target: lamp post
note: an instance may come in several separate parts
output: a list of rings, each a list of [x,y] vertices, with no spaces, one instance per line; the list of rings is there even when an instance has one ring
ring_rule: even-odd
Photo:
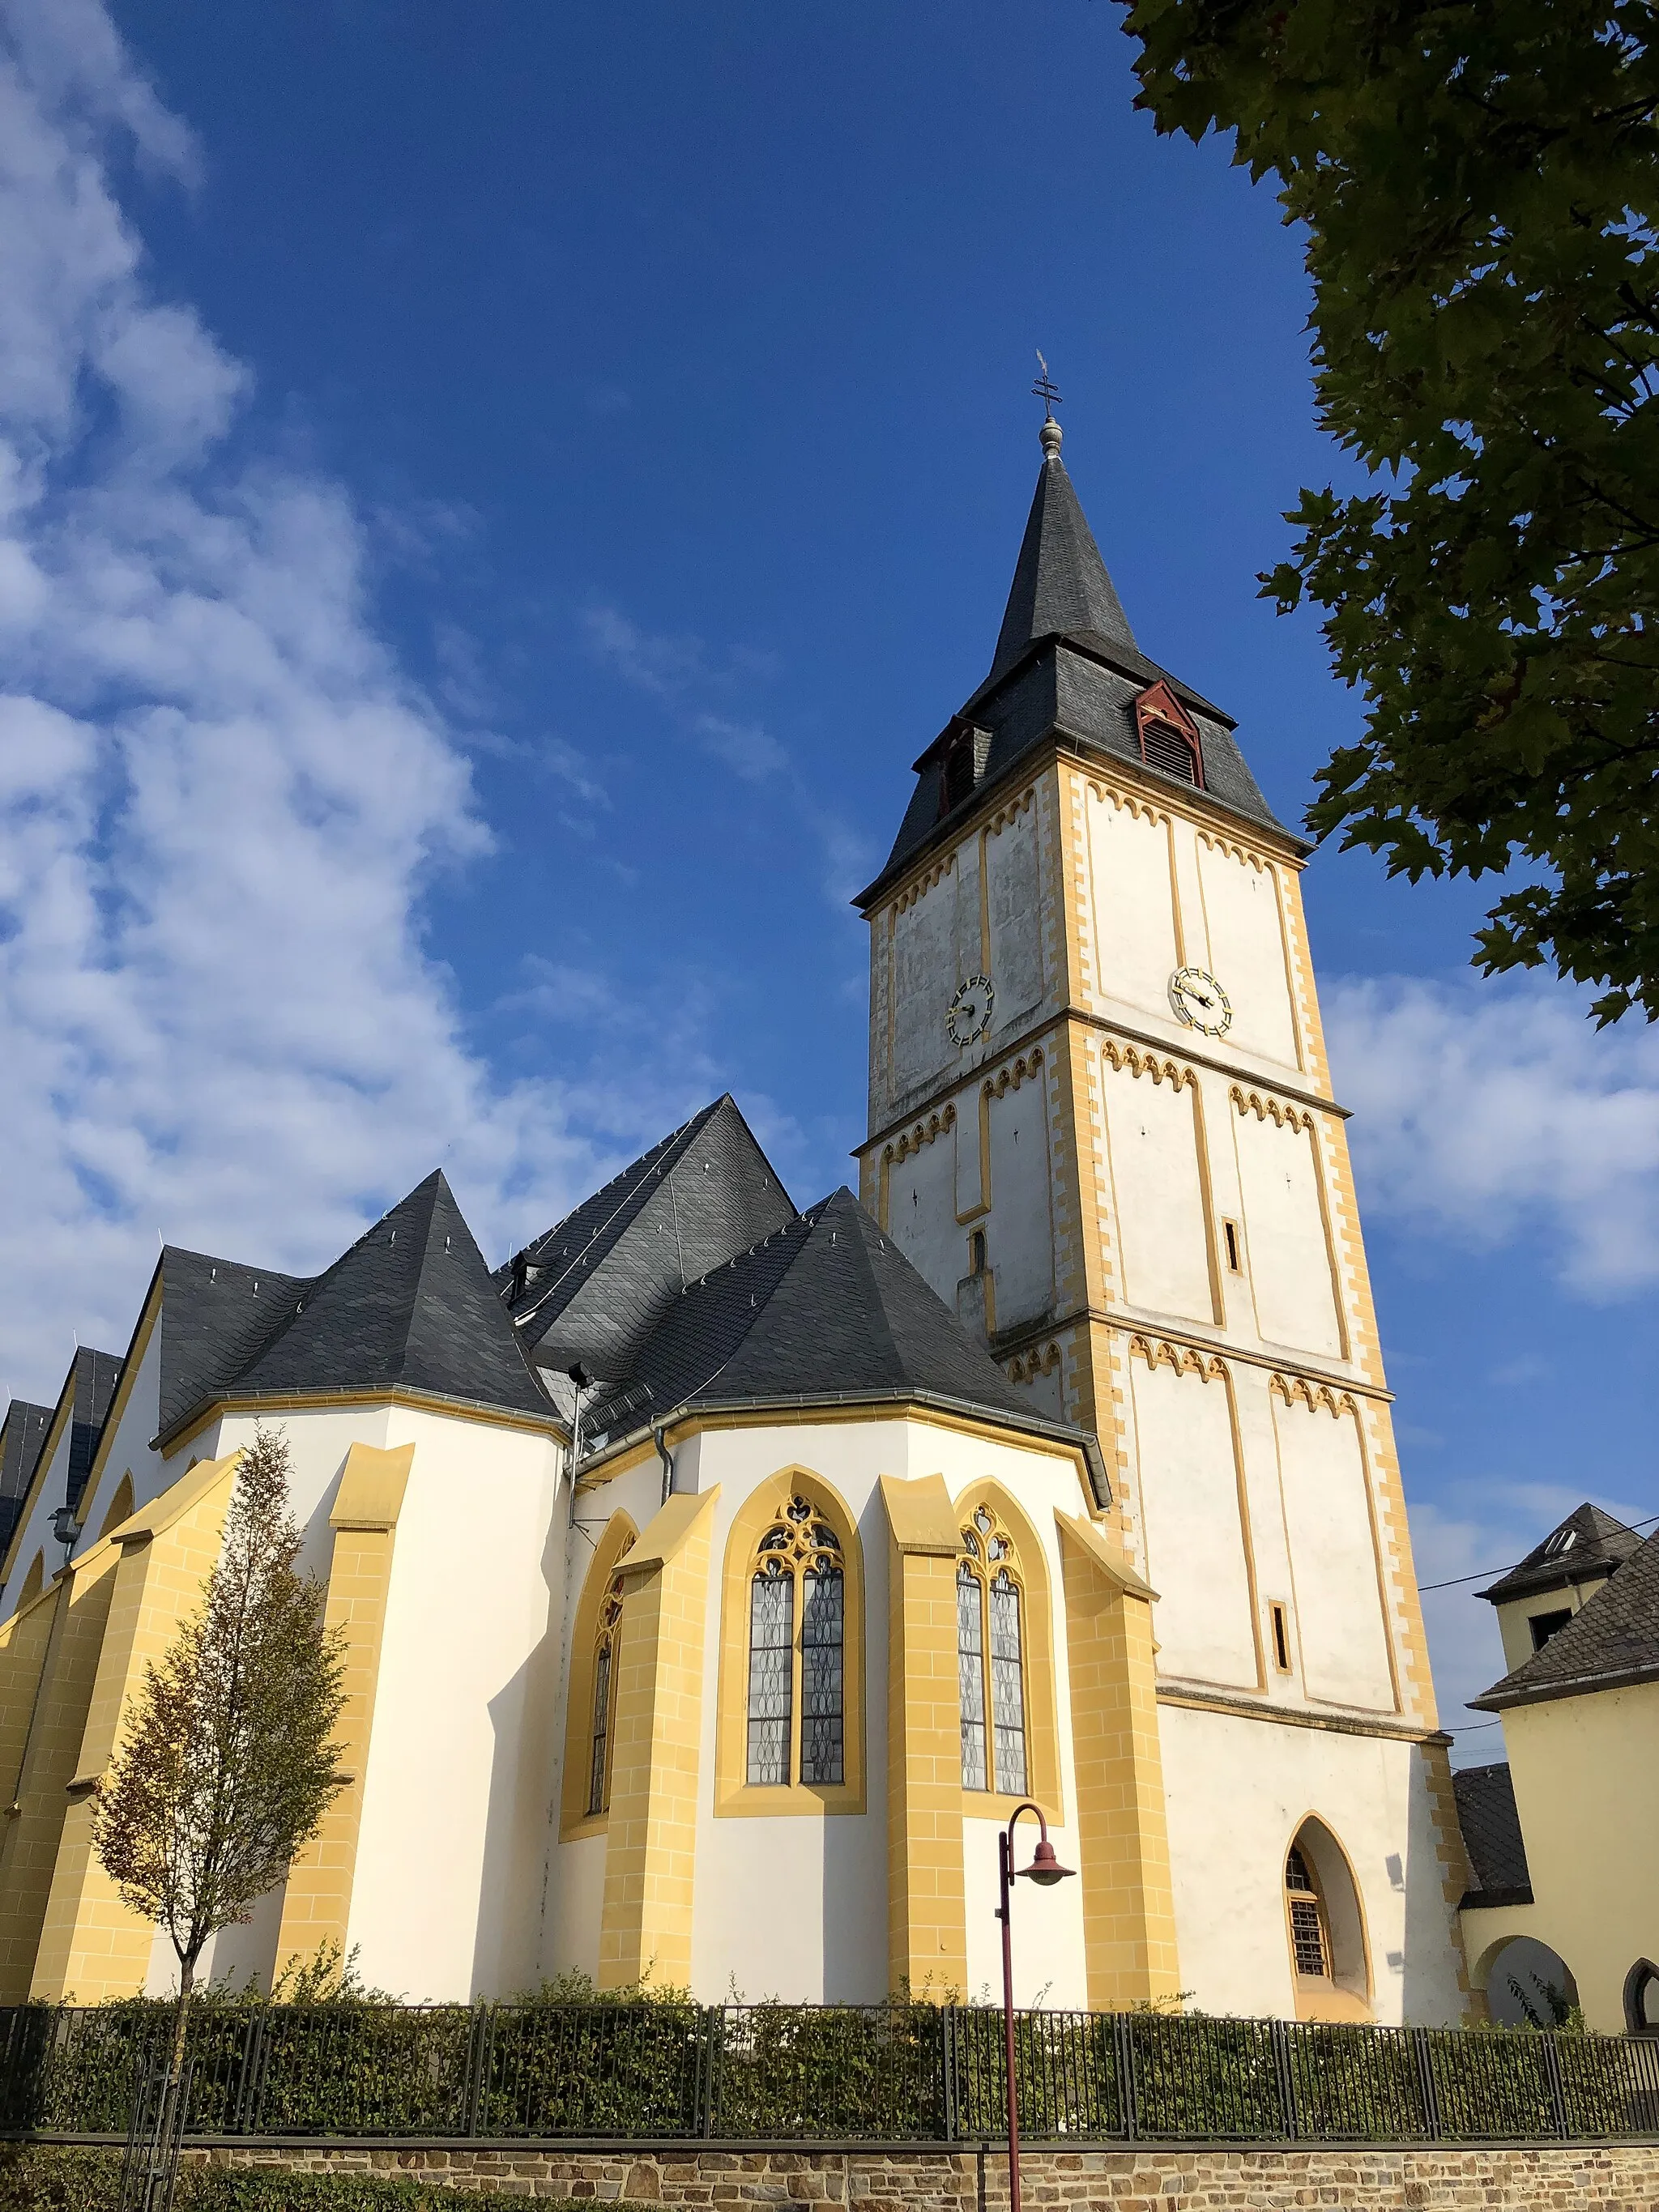
[[[1008,2138],[1010,2212],[1021,2212],[1011,1917],[1012,1880],[1027,1877],[1041,1887],[1053,1886],[1074,1871],[1060,1865],[1048,1836],[1045,1816],[1036,1804],[1027,1802],[1017,1807],[999,1837],[1000,1904],[997,1916],[1001,1922]],[[1030,1865],[1016,1870],[1013,1864],[1013,1833],[1019,1818],[1028,1811],[1038,1818],[1040,1834]]]

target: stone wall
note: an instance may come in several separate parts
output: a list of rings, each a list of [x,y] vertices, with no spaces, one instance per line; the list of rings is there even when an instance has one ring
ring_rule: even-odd
[[[1659,2142],[1638,2145],[1487,2148],[1138,2148],[1026,2152],[1022,2160],[1023,2201],[1036,2212],[1109,2205],[1113,2212],[1283,2212],[1313,2205],[1339,2212],[1540,2212],[1606,2207],[1606,2212],[1650,2212],[1659,2204]],[[861,2212],[1007,2212],[1006,2156],[977,2152],[579,2149],[508,2146],[493,2149],[265,2145],[187,2151],[186,2159],[304,2170],[397,2174],[469,2193],[712,2209],[809,2205],[861,2208]]]

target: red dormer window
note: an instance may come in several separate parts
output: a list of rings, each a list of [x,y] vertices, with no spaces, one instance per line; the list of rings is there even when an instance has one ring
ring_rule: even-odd
[[[1165,681],[1160,680],[1134,698],[1133,706],[1140,756],[1145,764],[1167,776],[1203,788],[1205,783],[1200,733],[1197,725]]]

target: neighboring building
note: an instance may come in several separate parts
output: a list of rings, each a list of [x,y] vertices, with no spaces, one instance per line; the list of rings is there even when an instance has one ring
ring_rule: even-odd
[[[1521,1564],[1481,1595],[1496,1607],[1510,1673],[1471,1705],[1501,1716],[1508,1761],[1460,1771],[1454,1779],[1472,1878],[1461,1914],[1473,1978],[1501,2014],[1510,1996],[1536,2014],[1540,1993],[1579,2004],[1591,2028],[1659,2033],[1659,1534],[1646,1539],[1587,1503],[1560,1524]]]
[[[1029,1795],[1079,1879],[1020,1904],[1019,1996],[1067,2007],[1189,2000],[1210,2011],[1439,2022],[1468,2008],[1455,1912],[1468,1880],[1431,1680],[1340,1108],[1332,1096],[1297,879],[1308,848],[1274,819],[1243,762],[1230,718],[1139,653],[1066,476],[1054,423],[989,678],[925,752],[892,857],[860,901],[872,942],[870,1118],[860,1185],[798,1212],[729,1098],[706,1109],[491,1276],[440,1174],[313,1279],[165,1250],[78,1491],[58,1416],[5,1559],[0,1606],[0,1757],[16,1782],[0,1861],[0,1998],[105,1994],[165,1979],[166,1954],[116,1899],[87,1847],[91,1797],[148,1656],[163,1646],[213,1555],[240,1449],[260,1418],[285,1425],[308,1553],[351,1647],[350,1790],[255,1923],[218,1941],[212,1971],[258,1972],[326,1938],[357,1948],[368,1978],[423,1999],[503,1994],[561,1970],[799,1999],[874,1999],[897,1987],[976,1996],[997,1984],[996,1827]],[[51,1516],[70,1497],[86,1529],[57,1574]]]

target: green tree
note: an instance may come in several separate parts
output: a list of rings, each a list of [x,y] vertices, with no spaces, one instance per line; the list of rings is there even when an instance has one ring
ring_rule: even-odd
[[[1475,942],[1485,971],[1553,964],[1562,975],[1607,986],[1594,1009],[1607,1022],[1636,1004],[1659,1017],[1659,416],[1654,406],[1659,75],[1653,5],[1609,0],[1131,0],[1125,28],[1139,41],[1139,99],[1162,131],[1234,133],[1237,161],[1277,179],[1285,221],[1306,226],[1316,398],[1322,423],[1371,473],[1364,492],[1303,491],[1293,557],[1261,579],[1283,611],[1307,599],[1322,608],[1335,667],[1368,703],[1364,735],[1321,769],[1310,828],[1377,851],[1395,874],[1510,872],[1524,879],[1496,900]]]
[[[220,1551],[198,1610],[185,1620],[161,1660],[150,1663],[109,1774],[99,1787],[94,1847],[130,1907],[165,1928],[179,1960],[179,1993],[167,2094],[157,2137],[170,2125],[177,2100],[191,1997],[202,1952],[215,1932],[249,1920],[256,1903],[278,1883],[343,1784],[333,1731],[344,1702],[343,1650],[337,1635],[325,1630],[324,1586],[296,1571],[302,1537],[289,1507],[289,1456],[284,1433],[259,1429],[239,1464]]]

